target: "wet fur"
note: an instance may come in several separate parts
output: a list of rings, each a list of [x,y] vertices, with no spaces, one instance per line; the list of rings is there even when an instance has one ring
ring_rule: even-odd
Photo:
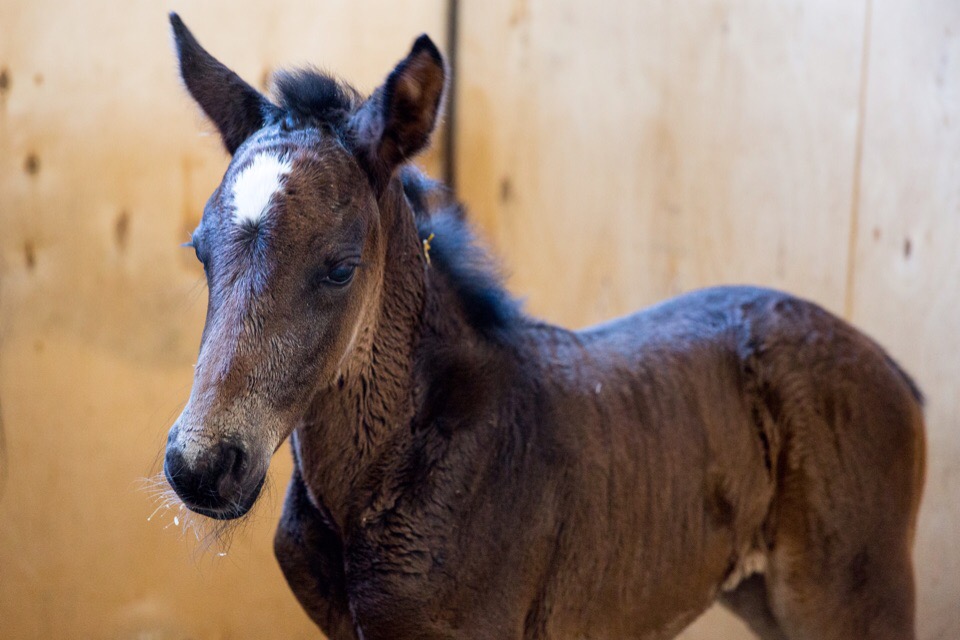
[[[727,286],[687,294],[609,324],[576,332],[530,319],[503,287],[493,264],[472,238],[462,208],[445,188],[403,165],[433,127],[408,99],[396,100],[411,72],[435,90],[438,52],[422,39],[372,98],[362,102],[346,86],[312,72],[281,76],[278,103],[263,121],[332,133],[365,173],[376,196],[386,260],[371,322],[363,327],[333,382],[316,390],[291,436],[295,465],[275,543],[275,553],[294,594],[325,634],[335,640],[393,638],[672,638],[717,599],[741,616],[765,639],[914,638],[914,594],[911,549],[923,478],[923,424],[919,390],[872,340],[814,304],[774,290]],[[238,138],[233,116],[220,114],[228,150]],[[424,108],[434,114],[441,100],[434,90]],[[432,234],[430,261],[422,243]]]
[[[328,492],[338,462],[329,455],[331,432],[318,427],[320,419],[355,421],[359,415],[338,413],[321,393],[297,434],[297,466],[276,543],[277,556],[299,600],[331,638],[383,637],[670,638],[717,599],[742,616],[764,638],[913,638],[913,589],[910,549],[924,471],[921,399],[916,386],[874,342],[817,306],[776,291],[732,286],[695,292],[599,328],[575,333],[529,319],[500,284],[496,269],[475,242],[460,208],[440,186],[407,169],[402,174],[406,224],[418,227],[418,240],[433,232],[431,267],[425,270],[423,311],[409,320],[418,330],[403,383],[402,418],[383,429],[390,435],[364,456],[366,468],[347,491]],[[758,575],[740,567],[751,554],[763,556],[766,572]],[[375,376],[392,376],[390,367],[377,367]]]

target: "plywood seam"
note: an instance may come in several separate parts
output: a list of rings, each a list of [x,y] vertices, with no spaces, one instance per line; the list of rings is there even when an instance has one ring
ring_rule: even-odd
[[[868,90],[872,11],[872,0],[866,0],[865,7],[863,45],[861,60],[861,74],[858,101],[857,118],[857,127],[855,143],[851,191],[851,204],[848,233],[848,243],[846,273],[844,296],[844,317],[848,320],[852,319],[854,301],[856,274],[856,254],[858,246],[861,182],[867,94]]]
[[[443,148],[440,160],[443,173],[443,179],[450,191],[455,191],[456,181],[457,94],[459,33],[459,0],[448,0],[446,6],[446,36],[448,68],[448,85],[446,91],[446,103],[445,107],[446,127]]]

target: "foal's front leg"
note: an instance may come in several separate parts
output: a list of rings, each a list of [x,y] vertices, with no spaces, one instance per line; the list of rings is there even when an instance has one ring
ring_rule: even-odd
[[[287,582],[303,608],[330,640],[358,640],[349,610],[346,595],[341,541],[309,499],[298,468],[295,468],[287,491],[283,512],[274,540],[274,551]]]

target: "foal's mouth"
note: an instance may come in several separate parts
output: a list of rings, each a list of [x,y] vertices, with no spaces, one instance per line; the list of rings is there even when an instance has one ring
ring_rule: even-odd
[[[215,504],[216,500],[206,499],[199,499],[191,495],[185,495],[170,476],[170,472],[165,466],[163,472],[168,482],[185,506],[193,512],[214,520],[235,520],[248,514],[259,497],[268,476],[264,475],[252,490],[243,492],[239,497],[224,504]]]
[[[215,520],[226,521],[237,519],[246,515],[255,504],[267,479],[265,475],[250,492],[242,496],[239,500],[223,506],[205,506],[193,500],[179,496],[184,504],[190,511]],[[167,479],[176,492],[176,488],[167,475]]]

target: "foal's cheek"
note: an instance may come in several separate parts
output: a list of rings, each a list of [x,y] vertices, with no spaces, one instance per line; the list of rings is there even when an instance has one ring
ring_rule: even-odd
[[[321,346],[313,363],[305,363],[305,367],[318,363],[319,385],[331,385],[357,345],[362,329],[362,317],[363,297],[359,287],[356,289],[345,293],[350,294],[336,301],[334,306],[328,315],[321,331]]]
[[[333,374],[331,372],[338,357],[339,330],[324,316],[313,316],[297,331],[299,348],[279,358],[285,373],[277,378],[282,381],[280,395],[285,398],[284,407],[296,410],[303,408],[317,389],[330,383]]]
[[[317,390],[334,384],[351,351],[355,348],[360,340],[364,318],[370,315],[365,309],[372,303],[370,269],[360,268],[350,285],[340,290],[321,290],[293,296],[289,300],[287,308],[291,310],[282,320],[291,330],[296,346],[277,359],[284,372],[277,378],[282,381],[279,395],[285,408],[296,410],[304,409]]]

